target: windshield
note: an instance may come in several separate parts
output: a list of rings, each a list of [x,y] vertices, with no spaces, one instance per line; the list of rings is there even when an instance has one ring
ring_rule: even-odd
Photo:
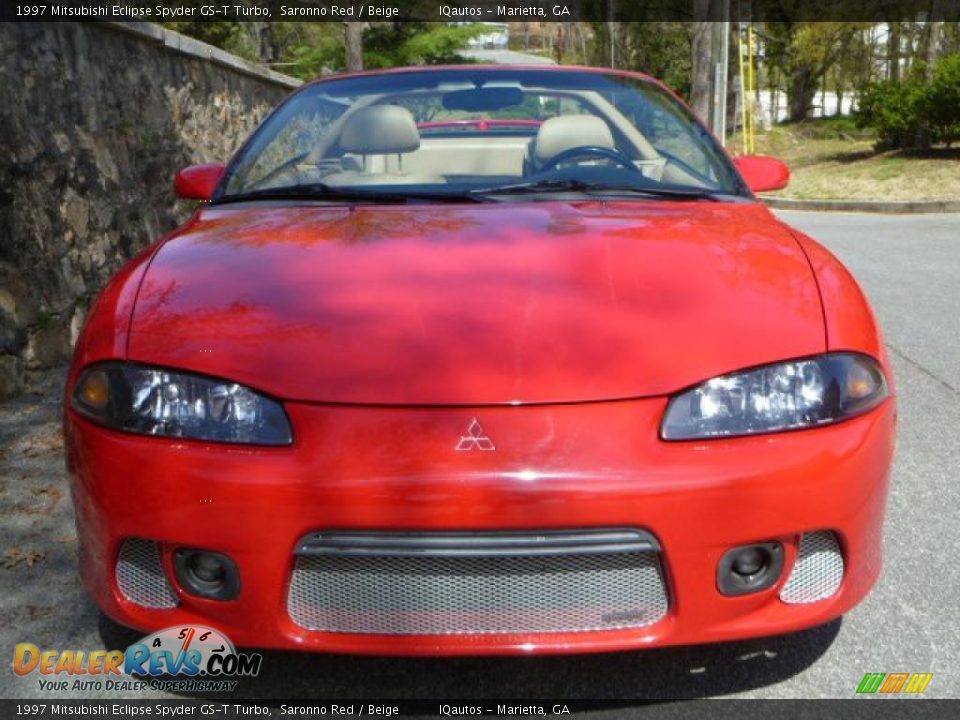
[[[712,194],[748,195],[722,149],[680,102],[654,83],[622,74],[563,70],[465,68],[387,73],[317,82],[296,93],[271,115],[232,162],[217,200],[283,196],[307,197],[312,193],[390,193],[392,197],[476,197],[477,193],[509,188],[509,200],[533,191],[589,190],[647,191],[651,197],[662,197],[676,189],[678,197],[700,197]]]

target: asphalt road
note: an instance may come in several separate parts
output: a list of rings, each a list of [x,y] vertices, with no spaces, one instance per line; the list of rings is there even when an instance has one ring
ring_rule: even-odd
[[[624,699],[689,698],[720,696],[779,698],[850,697],[864,672],[927,671],[935,674],[926,694],[933,697],[960,697],[960,570],[956,559],[960,453],[960,215],[892,216],[781,213],[782,218],[821,240],[844,260],[863,284],[879,316],[894,363],[901,413],[900,439],[886,526],[886,565],[882,579],[868,600],[841,621],[798,634],[740,643],[591,656],[488,659],[388,659],[267,652],[261,676],[238,687],[238,696],[269,698],[511,697]],[[75,540],[62,466],[57,407],[60,375],[51,373],[39,378],[35,393],[0,406],[0,631],[0,651],[10,657],[14,643],[28,641],[47,648],[124,648],[138,636],[102,618],[79,588],[75,570]],[[36,675],[22,679],[7,671],[0,674],[0,698],[52,697],[38,688]]]

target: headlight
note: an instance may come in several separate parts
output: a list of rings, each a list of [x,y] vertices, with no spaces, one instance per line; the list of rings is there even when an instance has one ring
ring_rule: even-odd
[[[834,353],[817,357],[774,364],[714,378],[672,398],[663,419],[661,434],[664,440],[682,440],[767,433],[829,424],[863,413],[881,403],[888,395],[886,380],[878,364],[867,356],[851,353]]]
[[[222,442],[267,445],[289,445],[292,441],[290,425],[282,406],[273,400],[235,383],[178,372],[125,363],[103,363],[86,368],[78,378],[71,400],[72,407],[84,417],[111,428],[150,435]]]

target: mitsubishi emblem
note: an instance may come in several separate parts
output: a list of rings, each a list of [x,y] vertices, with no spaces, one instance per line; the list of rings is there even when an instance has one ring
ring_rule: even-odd
[[[494,444],[490,438],[486,436],[481,425],[476,418],[473,418],[467,430],[467,434],[460,437],[459,441],[455,448],[458,451],[469,451],[474,449],[478,449],[482,451],[492,451],[496,449]]]

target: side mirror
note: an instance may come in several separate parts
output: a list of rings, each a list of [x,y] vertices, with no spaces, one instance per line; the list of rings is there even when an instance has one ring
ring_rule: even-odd
[[[225,172],[226,166],[220,162],[213,164],[193,165],[180,170],[176,175],[174,185],[176,194],[181,198],[207,201],[211,199]]]
[[[773,157],[764,155],[751,155],[734,158],[734,163],[751,191],[756,193],[781,189],[787,186],[790,176],[788,165]]]

